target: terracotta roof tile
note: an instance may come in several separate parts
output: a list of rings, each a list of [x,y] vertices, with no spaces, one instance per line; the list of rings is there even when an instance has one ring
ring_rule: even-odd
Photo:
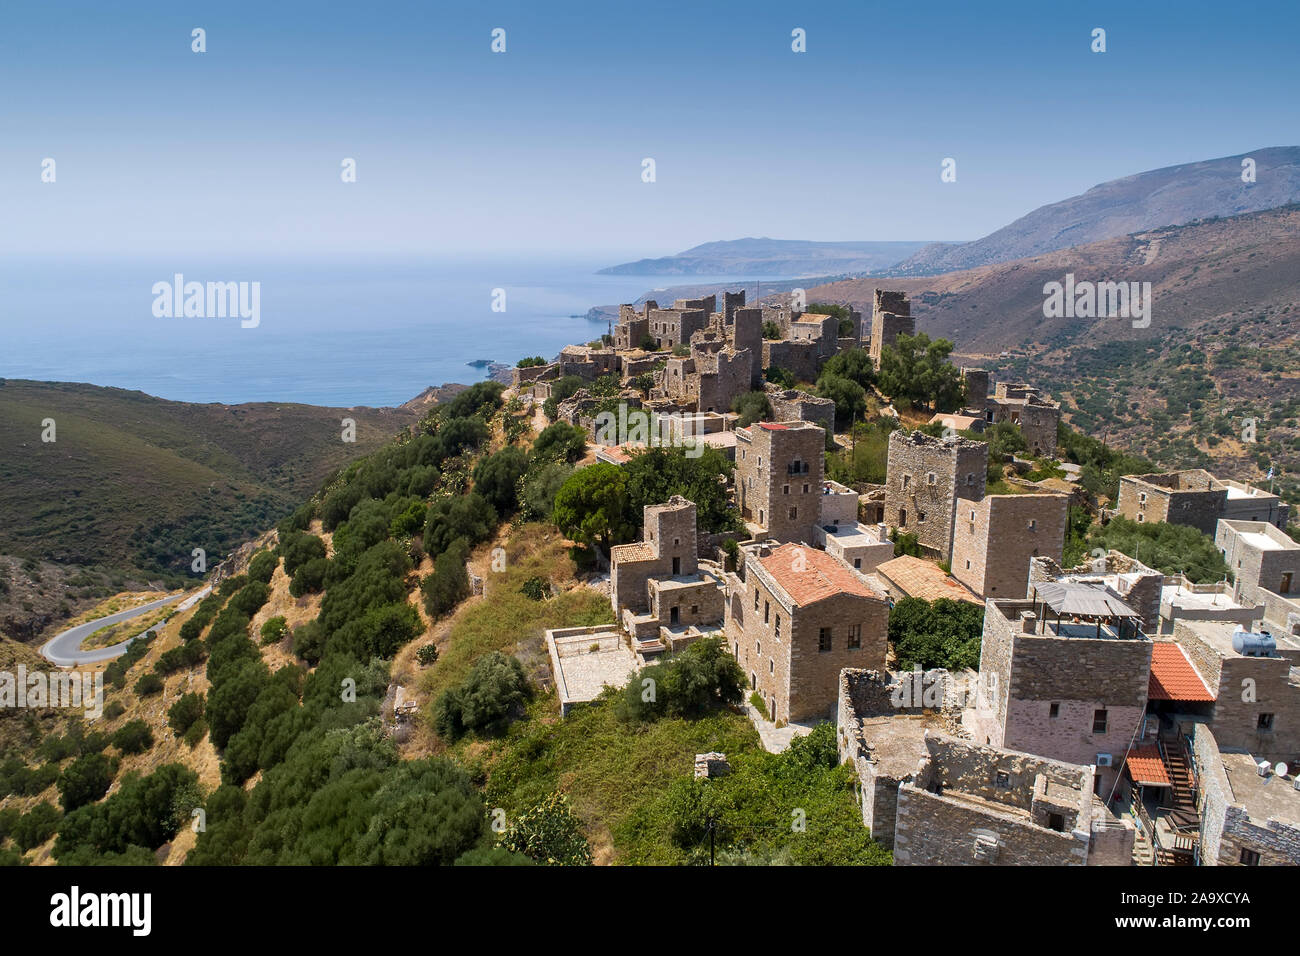
[[[909,596],[930,600],[946,598],[983,605],[983,600],[935,564],[913,556],[904,555],[883,563],[876,568],[875,572]]]
[[[1149,699],[1191,702],[1211,702],[1216,699],[1179,645],[1171,641],[1158,641],[1153,643],[1148,695]]]
[[[1170,787],[1172,784],[1156,746],[1150,745],[1133,749],[1127,757],[1126,764],[1130,777],[1138,784]]]
[[[805,606],[838,594],[847,593],[863,597],[880,598],[864,581],[833,556],[809,546],[790,543],[782,545],[760,560],[761,565],[798,605]]]

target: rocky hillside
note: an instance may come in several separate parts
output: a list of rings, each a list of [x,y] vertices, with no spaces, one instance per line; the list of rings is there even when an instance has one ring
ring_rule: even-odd
[[[1037,209],[979,240],[961,244],[939,243],[931,245],[887,271],[894,275],[933,275],[1011,261],[1161,227],[1270,209],[1300,201],[1300,146],[1263,148],[1244,154],[1148,171],[1099,184],[1082,194]],[[1248,157],[1255,161],[1255,183],[1242,182],[1242,160]]]
[[[793,276],[879,271],[890,268],[931,243],[910,241],[886,242],[823,242],[803,240],[779,240],[764,238],[745,238],[704,243],[673,256],[643,259],[602,269],[599,274],[638,275],[748,275]]]

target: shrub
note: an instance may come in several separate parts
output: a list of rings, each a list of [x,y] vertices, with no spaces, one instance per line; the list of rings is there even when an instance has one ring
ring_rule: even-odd
[[[433,642],[420,646],[415,655],[418,663],[423,666],[428,666],[436,662],[438,658],[438,651],[436,646]]]
[[[154,743],[154,737],[148,725],[142,720],[137,719],[129,722],[117,730],[112,737],[112,744],[123,754],[139,754],[152,747]]]
[[[264,583],[269,583],[280,560],[274,552],[264,551],[255,555],[249,563],[247,572],[250,580]]]
[[[445,615],[470,594],[470,587],[466,562],[469,555],[469,548],[464,539],[459,539],[435,559],[433,573],[424,577],[421,584],[424,607],[430,617],[436,619]]]
[[[541,601],[550,596],[551,590],[550,584],[546,579],[539,576],[534,576],[525,581],[520,588],[520,593],[529,598],[536,601]]]
[[[204,695],[199,693],[191,692],[180,697],[168,712],[168,722],[172,729],[178,736],[182,736],[198,721],[202,718],[204,711]]]
[[[135,684],[134,691],[141,698],[162,692],[164,688],[164,683],[161,677],[156,673],[150,672],[143,675]]]
[[[737,661],[726,651],[720,638],[710,637],[695,642],[678,655],[644,668],[630,681],[616,702],[617,716],[626,721],[652,721],[662,716],[692,718],[701,716],[717,708],[738,704],[743,699],[744,675]],[[648,687],[653,693],[645,694]]]
[[[517,659],[494,651],[478,659],[464,683],[446,691],[439,698],[435,707],[435,727],[440,736],[454,741],[467,732],[493,733],[504,729],[510,718],[531,696],[531,690],[521,664]]]
[[[112,781],[115,770],[113,762],[102,754],[90,754],[73,761],[59,777],[57,786],[64,811],[70,812],[86,804],[97,801],[103,797]]]
[[[553,793],[539,804],[516,816],[499,841],[499,848],[524,855],[540,863],[551,865],[586,866],[592,863],[591,849],[581,831],[580,822],[563,794]]]
[[[268,645],[278,642],[290,634],[285,617],[281,616],[276,616],[267,620],[262,626],[260,632],[262,645]]]

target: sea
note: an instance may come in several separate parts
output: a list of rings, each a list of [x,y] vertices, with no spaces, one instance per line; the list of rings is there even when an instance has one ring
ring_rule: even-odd
[[[606,322],[585,318],[591,307],[629,302],[670,286],[779,280],[782,276],[637,276],[596,274],[609,260],[542,256],[430,261],[326,259],[308,261],[256,259],[96,260],[7,259],[0,263],[0,378],[88,383],[137,390],[166,399],[199,403],[288,402],[333,406],[393,406],[413,398],[427,386],[480,381],[489,370],[469,364],[481,360],[511,365],[524,356],[554,357],[564,345],[589,342],[609,330]],[[258,282],[258,323],[250,328],[238,317],[159,316],[157,285],[173,286],[177,273],[187,282]]]

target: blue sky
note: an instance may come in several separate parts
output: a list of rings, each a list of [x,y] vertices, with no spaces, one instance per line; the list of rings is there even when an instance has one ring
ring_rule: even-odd
[[[0,250],[7,254],[376,256],[607,255],[612,260],[668,254],[701,242],[752,235],[828,239],[974,239],[1037,207],[1115,177],[1151,168],[1300,142],[1295,53],[1300,3],[916,3],[243,3],[54,3],[4,5],[0,24]],[[340,183],[342,158],[358,160],[358,183]],[[940,183],[942,158],[957,159],[958,182]],[[40,183],[40,161],[57,160],[57,184]],[[1092,28],[1107,29],[1107,53],[1089,51]],[[507,30],[507,53],[489,51],[492,28]],[[193,27],[207,29],[207,53],[189,50]],[[808,53],[790,52],[794,27],[806,29]],[[657,182],[640,181],[643,157],[657,161]]]

